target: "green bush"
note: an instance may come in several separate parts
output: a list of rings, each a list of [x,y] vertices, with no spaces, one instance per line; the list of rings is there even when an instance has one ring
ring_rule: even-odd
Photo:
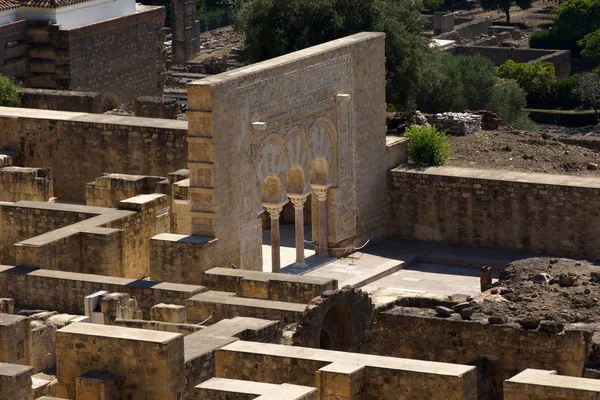
[[[575,77],[571,76],[555,81],[552,85],[550,92],[544,95],[539,95],[535,93],[527,95],[527,104],[528,108],[551,109],[570,109],[578,107],[580,103],[574,92],[576,82]]]
[[[422,126],[411,126],[405,132],[405,137],[409,138],[407,149],[407,153],[409,160],[416,164],[434,166],[440,166],[444,164],[451,154],[450,145],[445,133],[438,130],[434,127]]]
[[[533,129],[536,125],[529,119],[525,108],[527,103],[526,98],[526,94],[517,82],[513,80],[503,79],[499,79],[492,89],[492,98],[489,107],[490,110],[498,114],[502,117],[504,125],[508,125],[520,129],[528,130]]]
[[[578,44],[582,49],[581,54],[583,57],[598,61],[600,61],[600,29],[586,35],[583,39],[578,42]]]
[[[22,105],[20,92],[19,93],[17,84],[13,80],[9,78],[4,76],[0,76],[0,106],[9,107],[19,107]]]
[[[539,96],[548,96],[556,80],[556,74],[554,64],[547,62],[523,63],[516,63],[512,60],[509,60],[497,68],[497,74],[498,78],[515,80],[527,94],[531,94]]]
[[[417,97],[417,106],[422,111],[432,113],[451,111],[461,112],[467,109],[484,109],[489,102],[492,87],[496,80],[493,63],[487,58],[480,56],[455,56],[446,52],[435,52],[425,65],[424,78],[420,86]]]

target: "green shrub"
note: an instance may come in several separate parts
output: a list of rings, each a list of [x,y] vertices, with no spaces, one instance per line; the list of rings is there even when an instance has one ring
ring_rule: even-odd
[[[498,78],[515,80],[527,94],[531,94],[539,96],[547,96],[550,92],[556,80],[556,74],[554,64],[547,62],[523,63],[516,63],[512,60],[509,60],[496,69]]]
[[[411,126],[405,132],[404,136],[410,139],[408,143],[407,152],[409,160],[416,164],[422,165],[439,166],[443,165],[449,157],[451,152],[450,145],[445,133],[438,130],[434,127],[422,126]]]
[[[575,77],[571,76],[555,81],[552,85],[550,92],[544,95],[540,95],[535,93],[527,95],[527,102],[528,108],[551,109],[571,109],[579,106],[580,102],[574,92],[576,82]]]
[[[586,35],[583,39],[578,42],[578,46],[582,48],[581,54],[583,57],[598,61],[600,61],[600,29]]]
[[[492,87],[496,80],[493,63],[487,58],[480,56],[456,56],[446,52],[434,52],[430,57],[423,73],[425,77],[421,83],[417,97],[417,106],[421,111],[432,113],[451,111],[461,112],[467,109],[481,109],[486,107],[489,101]]]
[[[22,105],[20,92],[19,93],[17,84],[13,80],[9,78],[4,76],[0,76],[0,106],[9,107],[19,107]]]
[[[525,108],[527,103],[526,98],[526,94],[515,80],[499,79],[492,89],[492,98],[489,107],[490,110],[497,113],[502,117],[504,125],[508,125],[520,129],[529,130],[534,128],[535,124],[529,119]]]

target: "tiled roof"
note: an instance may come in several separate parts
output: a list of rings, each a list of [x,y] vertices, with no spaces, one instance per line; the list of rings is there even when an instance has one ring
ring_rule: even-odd
[[[0,0],[0,12],[9,10],[14,9],[19,7],[19,2],[16,0]]]
[[[91,0],[20,0],[20,6],[23,7],[51,8],[57,8],[69,6],[77,4],[84,3]],[[9,0],[0,0],[0,2],[7,1]]]

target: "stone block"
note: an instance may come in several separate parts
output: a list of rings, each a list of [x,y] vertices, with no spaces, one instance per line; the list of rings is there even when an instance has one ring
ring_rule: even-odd
[[[5,298],[0,298],[0,314],[12,314],[14,309],[14,301],[13,299]]]
[[[25,317],[7,314],[0,314],[0,362],[25,365],[31,365],[31,348],[32,344],[31,331],[31,323],[29,319]]]
[[[176,323],[185,323],[187,319],[187,311],[185,306],[181,305],[167,304],[161,303],[152,307],[150,315],[152,321],[156,321]]]
[[[31,400],[33,397],[32,380],[31,378],[34,372],[33,368],[29,366],[18,365],[0,362],[0,400]]]

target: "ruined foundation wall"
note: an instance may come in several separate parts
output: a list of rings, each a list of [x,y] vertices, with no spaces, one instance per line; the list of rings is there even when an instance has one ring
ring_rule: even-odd
[[[481,323],[411,315],[403,315],[392,310],[377,315],[377,323],[373,325],[372,338],[363,349],[365,353],[404,358],[411,358],[432,361],[475,365],[479,361],[483,365],[478,367],[480,376],[479,399],[502,399],[502,386],[504,381],[528,368],[558,370],[561,375],[582,376],[587,350],[583,332],[577,331],[568,331],[561,335],[534,331],[527,331],[511,326],[490,325]]]
[[[404,238],[508,249],[543,254],[581,258],[600,259],[600,237],[597,233],[600,217],[597,210],[600,206],[600,180],[592,178],[570,177],[502,171],[489,171],[450,167],[418,169],[401,167],[388,172],[388,204],[390,215],[388,224],[389,232]]]
[[[47,110],[70,111],[77,112],[94,113],[98,114],[103,113],[101,95],[99,92],[89,92],[63,91],[44,89],[21,88],[20,91],[22,99],[22,104],[24,108],[30,108]]]
[[[6,167],[0,169],[0,201],[14,202],[22,200],[37,201],[48,201],[53,195],[53,183],[51,173],[49,169],[35,168]]]
[[[34,270],[9,266],[0,266],[0,292],[3,296],[13,298],[16,304],[22,307],[37,309],[55,310],[71,314],[80,315],[85,314],[84,303],[84,297],[99,291],[105,290],[111,293],[126,293],[137,300],[138,305],[145,319],[150,320],[150,310],[155,304],[162,303],[184,305],[187,299],[206,290],[200,286],[154,282],[104,276],[47,270]]]
[[[0,108],[0,148],[8,148],[17,152],[15,165],[22,165],[51,168],[54,179],[54,194],[62,201],[86,202],[86,184],[106,172],[111,173],[164,176],[170,172],[187,167],[187,123],[183,121],[176,121],[142,118],[22,109]],[[74,157],[84,159],[86,162],[74,162]]]

